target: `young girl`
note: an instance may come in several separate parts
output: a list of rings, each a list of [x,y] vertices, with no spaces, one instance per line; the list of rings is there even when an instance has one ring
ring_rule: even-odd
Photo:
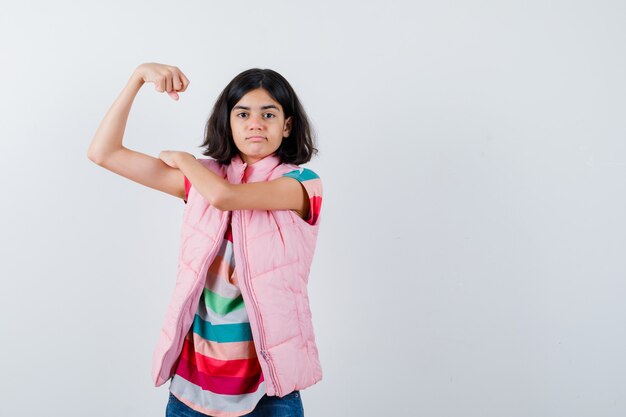
[[[190,80],[176,67],[148,62],[139,66],[98,127],[88,152],[89,159],[107,169],[139,183],[182,199],[185,203],[176,283],[153,358],[153,379],[156,387],[170,381],[166,416],[304,416],[300,390],[317,383],[322,377],[309,306],[307,284],[320,222],[322,183],[316,172],[298,165],[308,162],[316,152],[307,117],[293,88],[280,74],[268,69],[250,69],[239,74],[227,85],[218,98],[206,126],[203,155],[210,157],[198,159],[186,152],[164,151],[156,158],[125,148],[121,143],[133,99],[144,83],[154,83],[158,92],[166,92],[176,101],[187,88]]]

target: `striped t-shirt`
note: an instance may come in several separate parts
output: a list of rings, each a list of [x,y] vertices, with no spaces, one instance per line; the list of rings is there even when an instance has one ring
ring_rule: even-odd
[[[264,378],[256,353],[249,321],[235,272],[232,230],[230,220],[219,250],[207,273],[205,284],[192,325],[185,338],[175,372],[171,380],[169,390],[178,399],[196,411],[216,417],[237,417],[251,412],[266,392]],[[303,220],[313,225],[318,221],[321,207],[322,195],[321,181],[315,172],[305,167],[289,172],[283,175],[297,179],[307,191],[310,203],[309,215]],[[191,184],[185,176],[186,203]]]

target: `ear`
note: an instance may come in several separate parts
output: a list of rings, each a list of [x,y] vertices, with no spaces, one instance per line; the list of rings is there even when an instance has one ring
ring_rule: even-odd
[[[283,131],[283,137],[286,138],[289,136],[292,128],[293,116],[291,116],[286,119]]]

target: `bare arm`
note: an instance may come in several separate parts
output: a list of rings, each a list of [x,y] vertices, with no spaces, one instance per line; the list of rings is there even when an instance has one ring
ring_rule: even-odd
[[[140,65],[133,73],[127,84],[109,109],[98,128],[87,151],[87,155],[90,160],[102,167],[141,184],[181,198],[185,196],[183,173],[178,169],[170,167],[160,159],[126,148],[122,142],[128,118],[132,104],[140,88],[147,82],[153,82],[157,91],[166,92],[174,99],[178,99],[178,92],[184,92],[190,82],[178,68],[159,64],[149,63]]]
[[[238,184],[231,184],[205,167],[191,155],[185,152],[165,151],[171,153],[167,160],[172,159],[174,164],[184,173],[200,194],[216,208],[223,211],[242,210],[282,210],[291,209],[304,218],[308,215],[309,201],[305,188],[296,180],[288,177],[281,177],[270,181]]]

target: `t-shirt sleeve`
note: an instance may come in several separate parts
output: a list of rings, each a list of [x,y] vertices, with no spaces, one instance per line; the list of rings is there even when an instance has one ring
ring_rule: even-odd
[[[187,203],[189,191],[191,187],[191,183],[190,182],[186,176],[184,176],[185,195],[184,202],[186,205]]]
[[[300,168],[289,172],[282,175],[294,178],[300,182],[307,192],[310,203],[310,207],[308,217],[304,219],[304,220],[311,225],[318,225],[321,210],[323,189],[320,177],[313,171],[307,168]]]

